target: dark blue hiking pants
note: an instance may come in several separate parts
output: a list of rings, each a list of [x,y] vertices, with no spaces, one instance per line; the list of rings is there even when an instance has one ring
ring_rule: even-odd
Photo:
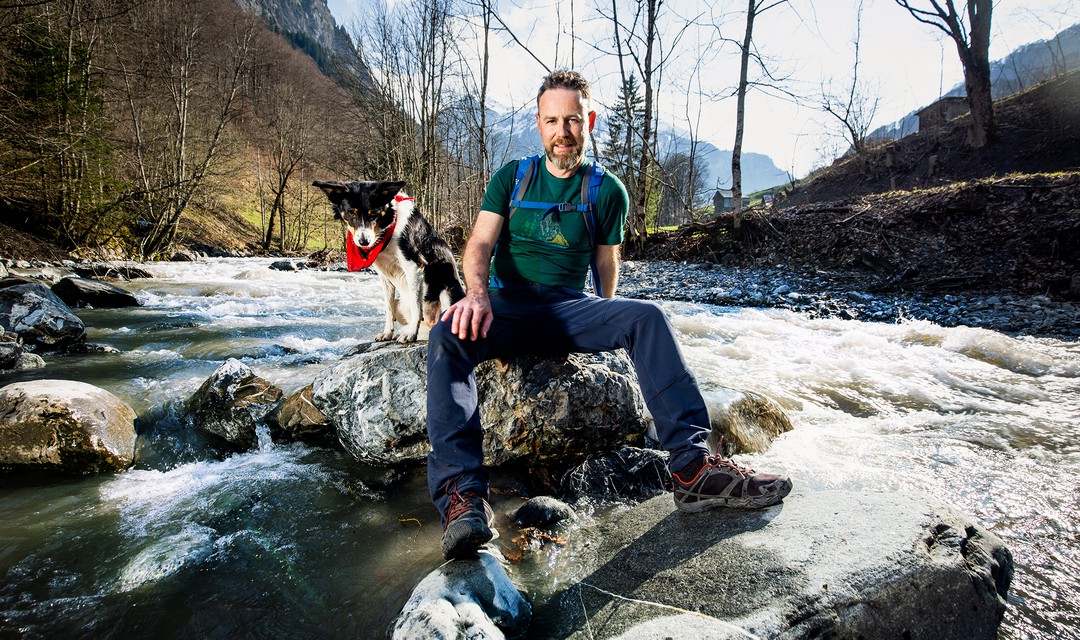
[[[451,484],[458,492],[476,491],[483,496],[488,496],[488,476],[483,467],[482,436],[474,370],[484,360],[522,355],[562,356],[572,352],[593,353],[625,348],[633,362],[644,398],[655,423],[657,435],[664,449],[670,453],[669,468],[675,471],[708,452],[705,442],[711,430],[708,413],[695,379],[683,359],[672,328],[659,306],[651,302],[621,298],[603,299],[564,289],[540,285],[516,284],[490,292],[494,319],[486,339],[462,340],[450,332],[450,322],[440,322],[430,331],[427,364],[427,429],[432,450],[428,457],[428,481],[432,499],[444,518]]]

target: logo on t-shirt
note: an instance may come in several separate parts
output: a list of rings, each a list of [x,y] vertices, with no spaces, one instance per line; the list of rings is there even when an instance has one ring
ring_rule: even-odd
[[[518,215],[514,217],[514,235],[519,237],[563,247],[568,247],[569,243],[563,235],[560,223],[560,217],[557,211],[542,215],[530,211],[527,215]]]

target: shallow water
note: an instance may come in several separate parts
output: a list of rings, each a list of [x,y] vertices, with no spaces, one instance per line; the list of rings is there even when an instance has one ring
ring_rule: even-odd
[[[116,476],[72,479],[9,477],[0,480],[0,635],[26,637],[382,637],[418,579],[439,564],[437,517],[427,501],[421,467],[397,476],[361,466],[342,453],[297,445],[275,446],[213,462],[179,416],[179,406],[227,357],[239,358],[288,393],[303,386],[320,370],[382,329],[381,288],[372,275],[313,271],[277,272],[264,260],[223,260],[148,266],[157,278],[125,284],[144,304],[138,309],[81,311],[92,342],[114,346],[123,353],[53,358],[38,376],[81,380],[106,388],[130,403],[140,415],[139,461],[135,469]],[[796,426],[765,454],[739,460],[791,474],[800,492],[837,488],[873,491],[921,489],[946,499],[1006,540],[1017,568],[1001,638],[1080,638],[1080,480],[1080,344],[1044,339],[1016,339],[983,329],[943,328],[920,322],[891,325],[811,318],[790,312],[664,302],[706,395],[719,386],[757,391],[780,402]],[[549,545],[521,563],[515,573],[537,598],[574,578],[574,560]],[[510,510],[518,499],[497,494],[496,511]]]

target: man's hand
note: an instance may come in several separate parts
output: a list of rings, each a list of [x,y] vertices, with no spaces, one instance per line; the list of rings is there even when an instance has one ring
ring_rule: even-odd
[[[443,321],[451,320],[451,332],[463,340],[468,339],[474,341],[480,338],[486,338],[494,317],[491,309],[490,302],[486,289],[479,288],[475,290],[470,289],[465,297],[452,305],[440,316]]]

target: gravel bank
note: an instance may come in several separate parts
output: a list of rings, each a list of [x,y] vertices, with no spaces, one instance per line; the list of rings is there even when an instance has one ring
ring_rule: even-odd
[[[657,300],[673,300],[706,303],[730,307],[782,308],[810,314],[815,317],[834,317],[867,321],[894,322],[904,319],[926,320],[943,326],[968,326],[993,330],[1015,336],[1025,335],[1072,340],[1080,339],[1080,305],[1040,295],[1026,297],[986,292],[963,292],[933,295],[905,294],[877,294],[867,291],[867,284],[854,277],[827,273],[794,273],[782,268],[747,268],[706,263],[688,263],[624,261],[618,294],[628,297]]]

